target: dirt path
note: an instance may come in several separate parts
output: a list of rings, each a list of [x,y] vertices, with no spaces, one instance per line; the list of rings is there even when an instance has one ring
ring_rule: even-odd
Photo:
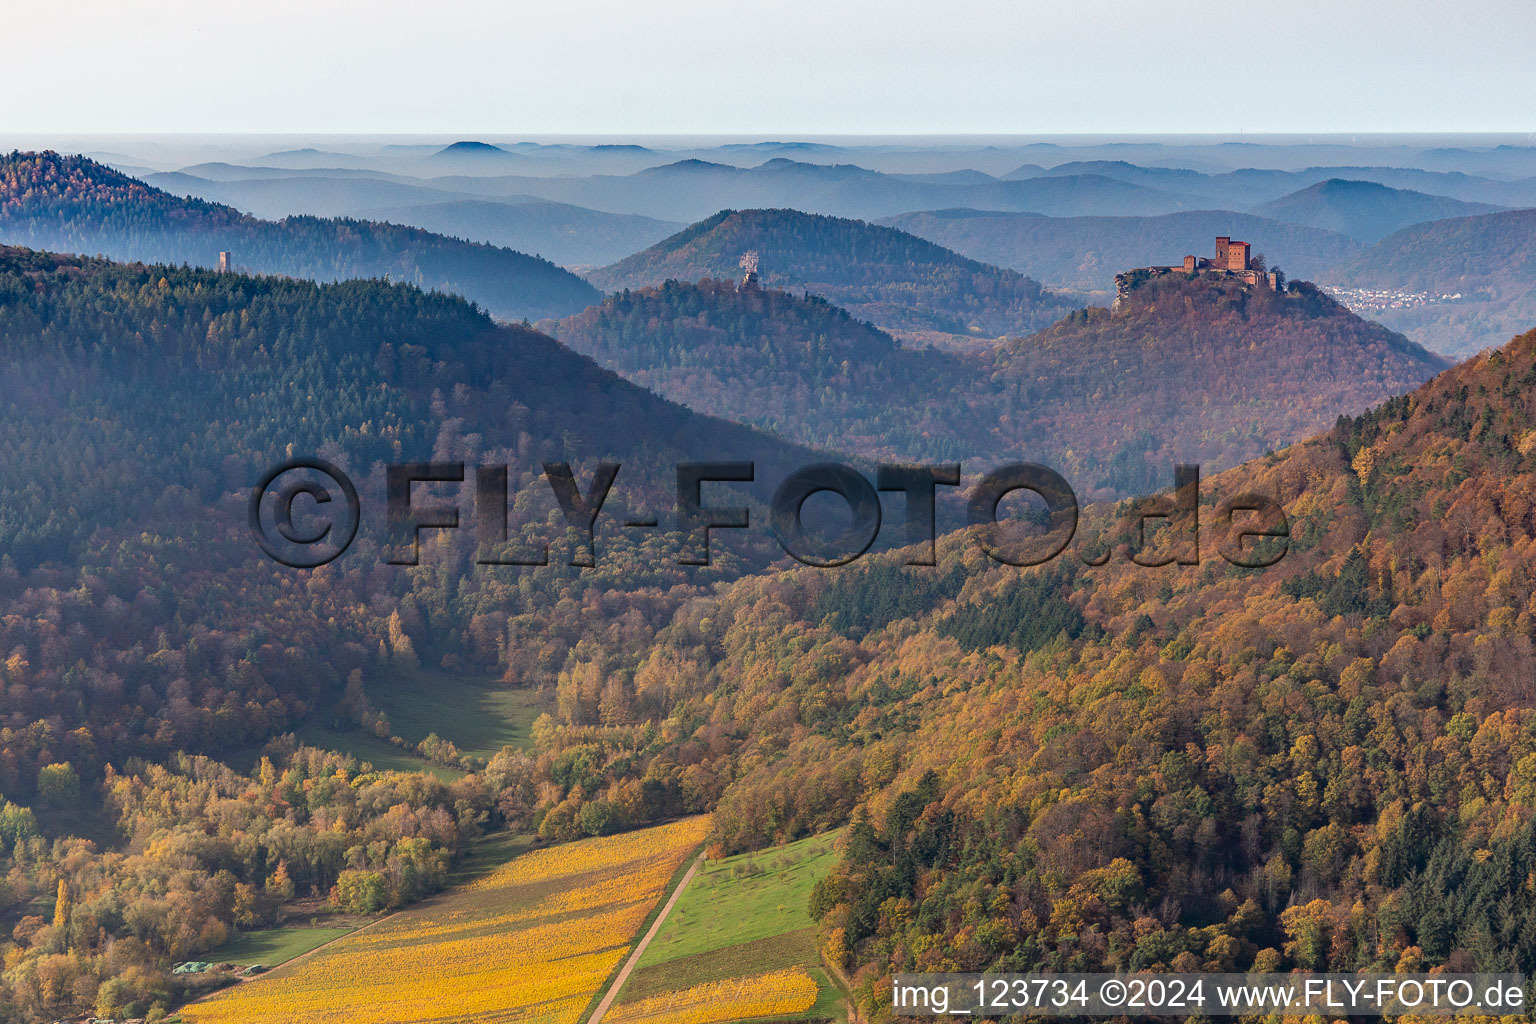
[[[835,985],[839,990],[844,1003],[844,1008],[847,1016],[848,1024],[862,1024],[852,992],[851,982],[844,971],[830,962],[823,956],[818,956],[820,964],[831,976]]]
[[[683,892],[699,870],[704,858],[702,852],[695,860],[673,891],[645,935],[637,944],[617,976],[585,1024],[600,1024],[603,1018],[651,941],[659,931]]]

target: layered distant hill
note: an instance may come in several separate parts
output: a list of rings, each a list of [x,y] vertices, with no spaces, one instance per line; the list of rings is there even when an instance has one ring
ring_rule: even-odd
[[[455,159],[430,157],[370,175],[342,174],[328,168],[273,174],[273,168],[255,168],[248,175],[225,169],[204,173],[197,168],[149,176],[152,184],[275,216],[287,212],[349,214],[387,204],[417,205],[473,198],[499,200],[536,198],[606,211],[688,223],[723,208],[788,207],[835,216],[877,218],[908,211],[961,205],[1062,215],[1094,213],[1140,215],[1190,208],[1188,198],[1095,174],[1053,176],[1007,182],[973,170],[932,174],[889,174],[850,164],[818,164],[778,158],[750,167],[694,158],[634,169],[635,159],[585,157],[582,173],[556,173],[548,161],[503,154]]]
[[[364,210],[369,218],[416,226],[441,234],[528,252],[568,267],[603,266],[647,247],[677,231],[683,224],[636,215],[605,213],[563,203],[529,199],[518,201],[465,200]]]
[[[1416,167],[1345,164],[1311,166],[1299,169],[1281,169],[1256,164],[1217,173],[1191,169],[1195,165],[1137,164],[1125,159],[1073,160],[1046,168],[1028,163],[1005,176],[1011,180],[1032,180],[1051,177],[1092,175],[1177,195],[1192,208],[1219,208],[1257,212],[1256,207],[1332,179],[1374,183],[1393,188],[1471,202],[1513,206],[1536,204],[1536,179],[1506,180],[1502,174],[1491,178],[1457,171]],[[1258,158],[1263,147],[1250,153]]]
[[[1396,232],[1331,272],[1328,279],[1356,288],[1384,291],[1390,294],[1365,298],[1390,305],[1383,309],[1371,309],[1368,314],[1442,352],[1465,355],[1491,347],[1514,332],[1531,328],[1536,316],[1536,210],[1517,210],[1418,224]]]
[[[1272,266],[1281,267],[1293,276],[1310,279],[1321,270],[1352,258],[1362,248],[1350,238],[1334,232],[1244,214],[1221,211],[1196,211],[1151,217],[1057,217],[967,209],[954,209],[901,215],[882,222],[930,240],[972,258],[1019,271],[1052,287],[1105,290],[1112,288],[1114,275],[1130,267],[1177,264],[1186,253],[1205,254],[1216,236],[1225,235],[1249,240]]]
[[[308,172],[273,176],[268,166],[243,175],[226,171],[152,177],[152,183],[258,212],[351,213],[383,204],[430,203],[476,197],[497,200],[527,197],[673,221],[692,221],[724,208],[782,207],[871,220],[910,212],[958,207],[1063,216],[1149,216],[1186,210],[1247,210],[1336,177],[1478,203],[1519,206],[1536,203],[1536,181],[1490,180],[1465,173],[1378,166],[1318,166],[1300,170],[1247,168],[1218,173],[1128,163],[1124,160],[1071,161],[1050,167],[1027,164],[999,178],[951,157],[949,169],[923,173],[890,172],[862,163],[886,164],[875,155],[845,151],[845,158],[820,163],[777,156],[748,167],[733,162],[752,155],[724,147],[684,160],[664,160],[655,151],[632,155],[497,149],[462,159],[422,153],[405,162],[386,161],[368,178],[313,166]],[[978,163],[991,165],[996,158],[977,153]],[[790,146],[796,157],[817,157]]]
[[[117,259],[213,266],[220,251],[230,251],[238,268],[325,281],[363,277],[383,277],[469,296],[500,317],[515,319],[566,315],[599,298],[587,282],[552,263],[508,249],[462,241],[414,228],[366,221],[294,217],[265,222],[230,207],[176,196],[84,158],[50,153],[0,156],[0,241],[56,251],[104,254]]]
[[[1173,463],[1195,461],[1222,468],[1295,439],[1425,380],[1447,364],[1406,339],[1359,317],[1304,283],[1285,294],[1170,278],[1136,289],[1120,313],[1097,307],[1074,312],[1045,331],[972,354],[902,349],[889,336],[819,298],[710,280],[625,291],[551,328],[562,342],[664,396],[701,411],[774,430],[796,441],[873,457],[997,461],[1028,458],[1054,465],[1087,491],[1110,497],[1165,487]]]
[[[764,286],[813,292],[888,330],[986,337],[1025,333],[1053,321],[1074,304],[1019,273],[980,263],[902,231],[857,221],[777,209],[773,210],[725,210],[611,266],[592,272],[588,278],[607,291],[657,285],[669,279],[691,281],[738,276],[740,259],[747,250],[759,252]]]
[[[841,217],[876,218],[910,210],[961,205],[1066,215],[1094,212],[1113,214],[1151,214],[1186,208],[1185,197],[1093,174],[1005,182],[983,175],[933,176],[885,174],[852,164],[814,164],[778,157],[751,168],[698,159],[683,160],[629,174],[562,178],[515,176],[476,178],[459,175],[431,179],[433,187],[487,194],[525,194],[602,209],[639,213],[663,219],[694,220],[722,208],[791,208]]]
[[[1254,208],[1254,213],[1271,218],[1303,224],[1338,232],[1368,245],[1408,225],[1445,218],[1466,216],[1498,210],[1488,203],[1471,203],[1443,196],[1390,187],[1373,182],[1332,178]]]

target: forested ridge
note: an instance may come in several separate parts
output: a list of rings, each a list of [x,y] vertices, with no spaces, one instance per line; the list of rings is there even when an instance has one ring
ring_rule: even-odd
[[[847,824],[840,867],[812,898],[824,955],[852,972],[862,1008],[877,1021],[892,969],[1534,967],[1536,900],[1526,886],[1535,813],[1536,333],[1304,442],[1204,481],[1202,515],[1238,490],[1274,495],[1290,515],[1290,553],[1270,570],[1242,570],[1213,555],[1222,531],[1208,518],[1201,566],[1130,565],[1124,506],[1089,509],[1079,528],[1085,544],[1112,549],[1108,565],[1085,566],[1075,547],[1052,566],[1018,571],[991,562],[961,533],[941,538],[936,568],[907,567],[898,551],[838,569],[744,574],[755,552],[721,538],[714,570],[684,570],[666,539],[608,531],[596,569],[570,570],[558,539],[545,570],[474,567],[472,529],[425,537],[419,567],[386,566],[371,526],[342,560],[308,574],[273,565],[255,551],[243,513],[252,480],[291,450],[333,459],[376,496],[383,461],[461,459],[510,466],[513,527],[523,541],[560,536],[541,461],[617,459],[638,470],[605,515],[670,508],[675,461],[748,455],[769,483],[813,453],[663,401],[528,328],[498,326],[463,299],[370,280],[328,285],[0,249],[0,469],[8,546],[0,564],[0,1020],[171,1007],[191,991],[166,968],[307,899],[367,914],[432,892],[466,842],[505,826],[554,842],[713,809],[718,850],[749,849]],[[1065,346],[1107,368],[1190,334],[1166,380],[1240,384],[1245,348],[1298,372],[1326,351],[1329,371],[1381,389],[1434,372],[1422,351],[1349,315],[1305,285],[1279,295],[1173,280],[1138,289],[1124,313],[1086,312],[999,349],[993,377],[1019,393],[1046,387]],[[532,749],[467,760],[440,741],[424,753],[467,773],[452,784],[309,748],[289,734],[306,721],[387,737],[393,728],[370,694],[383,677],[423,667],[487,674],[538,691],[550,712],[533,727]],[[630,293],[646,320],[682,326],[630,339],[664,362],[715,344],[759,387],[742,331],[688,333],[726,307],[751,322],[755,302],[827,336],[827,357],[808,347],[804,371],[830,388],[856,357],[874,366],[903,353],[886,336],[823,302],[714,285]],[[1132,400],[1111,373],[1098,414],[1164,415]],[[1081,444],[1092,418],[1058,422]],[[795,326],[766,347],[803,341]]]
[[[1411,388],[1447,366],[1447,361],[1394,332],[1360,318],[1306,282],[1293,282],[1281,293],[1174,276],[1137,286],[1118,313],[1091,306],[1030,337],[1010,341],[995,350],[993,375],[1011,397],[1010,415],[1042,439],[1056,439],[1069,449],[1061,465],[1081,464],[1084,475],[1117,494],[1141,493],[1167,486],[1173,463],[1202,461],[1208,470],[1224,468],[1305,437],[1329,425],[1341,413],[1352,413]]]
[[[890,330],[995,337],[1026,332],[1049,323],[1074,304],[1067,298],[1045,291],[1037,282],[1016,272],[982,264],[905,232],[860,221],[780,209],[725,210],[607,268],[592,272],[588,278],[607,291],[658,285],[670,278],[693,281],[705,276],[728,279],[739,275],[738,262],[747,250],[759,251],[764,286],[820,294],[858,317]]]
[[[665,397],[710,414],[753,425],[800,442],[868,456],[962,460],[987,455],[986,429],[956,430],[955,418],[978,401],[965,393],[976,385],[983,361],[944,352],[903,349],[890,335],[816,295],[801,296],[771,288],[740,288],[732,282],[705,278],[696,284],[668,281],[656,288],[628,289],[549,328],[563,343]],[[935,395],[946,395],[945,408],[932,401]],[[987,409],[976,412],[984,422]]]
[[[371,771],[356,758],[313,751],[284,736],[308,721],[389,736],[390,723],[367,698],[371,679],[422,665],[504,675],[509,686],[550,683],[579,641],[659,626],[677,601],[741,569],[728,538],[716,538],[714,569],[683,570],[670,543],[602,532],[597,570],[563,568],[569,553],[541,462],[571,460],[585,486],[592,462],[607,457],[625,464],[610,507],[671,508],[675,462],[747,452],[775,477],[811,453],[665,403],[528,328],[501,326],[460,298],[370,280],[324,284],[0,249],[0,520],[6,536],[0,579],[0,1020],[30,1021],[96,1007],[107,1013],[175,1003],[185,987],[166,973],[171,962],[217,947],[232,930],[266,923],[290,899],[311,897],[367,912],[414,899],[442,883],[449,858],[484,829],[533,824],[535,762],[519,752],[473,764],[440,740],[422,744],[422,755],[471,772],[462,782]],[[381,516],[381,463],[435,459],[508,466],[514,541],[551,540],[551,567],[536,573],[473,566],[474,529],[425,536],[419,569],[383,564]],[[321,454],[353,475],[365,499],[365,525],[348,555],[314,574],[285,569],[260,555],[246,525],[245,499],[262,472],[290,454]],[[686,799],[675,778],[621,803],[603,829],[680,812]],[[473,474],[457,498],[467,518],[473,505]]]
[[[220,251],[232,251],[236,266],[250,271],[327,281],[380,277],[467,296],[504,319],[529,319],[570,314],[600,298],[585,281],[548,261],[508,249],[451,238],[408,226],[352,219],[293,216],[277,221],[257,219],[225,205],[172,195],[82,156],[14,152],[0,157],[0,242],[42,249],[104,255],[114,259],[214,266]]]
[[[1325,428],[1341,413],[1354,413],[1423,381],[1447,363],[1381,326],[1363,320],[1302,281],[1281,294],[1183,277],[1151,281],[1134,290],[1121,311],[1090,307],[1070,314],[1044,330],[972,354],[906,347],[824,299],[705,278],[696,285],[672,280],[653,288],[627,289],[549,328],[565,343],[657,393],[703,412],[758,426],[797,441],[869,457],[995,463],[1019,458],[1050,464],[1084,493],[1112,498],[1167,487],[1174,464],[1196,462],[1219,470]]]
[[[1033,571],[990,565],[961,534],[944,539],[937,568],[905,568],[894,555],[845,568],[754,578],[688,604],[652,641],[631,650],[589,648],[592,676],[642,679],[667,670],[682,682],[668,718],[683,734],[652,756],[717,781],[716,842],[727,851],[800,837],[851,819],[840,868],[812,897],[826,955],[854,973],[860,1006],[875,1020],[889,1019],[887,975],[898,970],[1530,970],[1536,959],[1536,896],[1528,883],[1536,825],[1536,331],[1309,441],[1205,481],[1203,565],[1148,568],[1129,563],[1126,506],[1093,510],[1081,529],[1105,537],[1115,556],[1097,569],[1071,557]],[[1245,571],[1211,555],[1216,500],[1242,490],[1281,499],[1290,519],[1289,553],[1274,568]],[[555,762],[630,765],[646,734],[593,702],[572,672]],[[589,795],[605,774],[580,780]]]
[[[1469,354],[1492,345],[1536,320],[1536,264],[1531,255],[1536,235],[1536,209],[1520,209],[1474,216],[1449,218],[1411,225],[1383,238],[1372,247],[1330,269],[1330,279],[1356,287],[1428,293],[1436,302],[1386,312],[1383,319],[1444,352]]]

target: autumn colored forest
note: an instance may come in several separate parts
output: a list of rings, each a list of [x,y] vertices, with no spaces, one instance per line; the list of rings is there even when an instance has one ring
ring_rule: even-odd
[[[593,958],[558,997],[573,1021],[698,845],[716,860],[806,841],[818,851],[793,978],[757,977],[800,1014],[844,980],[860,1020],[890,1021],[888,977],[895,971],[1314,970],[1536,971],[1536,331],[1455,365],[1299,280],[1270,291],[1178,274],[1143,284],[1112,312],[887,227],[784,210],[726,211],[592,276],[610,295],[550,263],[397,225],[321,218],[266,221],[159,190],[82,158],[15,154],[0,163],[0,217],[38,246],[0,248],[0,1023],[87,1014],[165,1019],[224,980],[171,969],[266,928],[331,914],[353,926],[413,908],[294,970],[316,1015],[341,963],[382,936],[436,934],[434,894],[496,893],[491,914],[549,916],[537,941]],[[1024,457],[1052,465],[1081,487],[1082,516],[1063,558],[1031,568],[1002,565],[944,505],[933,567],[888,544],[836,570],[792,564],[763,529],[715,532],[710,567],[681,565],[676,537],[618,527],[623,516],[671,513],[677,462],[753,458],[758,478],[711,493],[765,521],[763,502],[787,471],[817,460],[963,462],[967,477]],[[381,508],[373,506],[346,556],[311,572],[274,564],[251,542],[245,502],[261,471],[296,453],[332,460],[375,497],[394,461],[507,465],[512,543],[550,553],[539,569],[478,564],[474,529],[423,531],[418,565],[388,564]],[[516,742],[461,743],[408,719],[449,687],[518,696],[530,719]],[[623,464],[588,569],[543,468],[568,462],[583,482],[603,460]],[[1180,462],[1202,462],[1198,564],[1156,558],[1189,541],[1173,523],[1141,532],[1138,515]],[[1216,553],[1233,535],[1222,502],[1247,492],[1284,508],[1286,536],[1236,543],[1274,564],[1248,569]],[[226,240],[272,275],[180,266],[179,248]],[[723,259],[768,237],[785,255],[775,274],[739,285]],[[194,1020],[238,1015],[282,976],[194,1004]],[[141,263],[48,253],[113,236]],[[489,870],[482,851],[510,841],[532,850]],[[572,908],[604,915],[609,931],[573,934]],[[473,507],[474,480],[432,492]],[[579,894],[550,879],[595,879]],[[590,861],[612,847],[627,867]]]

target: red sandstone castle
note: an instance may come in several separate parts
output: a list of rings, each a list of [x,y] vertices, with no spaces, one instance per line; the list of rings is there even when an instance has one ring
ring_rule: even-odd
[[[1278,289],[1278,274],[1251,266],[1251,243],[1232,239],[1228,236],[1218,236],[1215,241],[1215,258],[1186,255],[1181,266],[1153,266],[1130,271],[1116,276],[1116,307],[1120,306],[1131,288],[1142,281],[1154,277],[1175,273],[1216,276],[1238,280],[1249,286],[1263,287],[1273,291]]]
[[[1235,241],[1226,236],[1218,236],[1215,241],[1215,259],[1188,255],[1184,257],[1182,268],[1185,273],[1212,272],[1238,277],[1249,285],[1264,285],[1273,290],[1277,287],[1277,275],[1253,268],[1251,264],[1251,244],[1244,241]]]

